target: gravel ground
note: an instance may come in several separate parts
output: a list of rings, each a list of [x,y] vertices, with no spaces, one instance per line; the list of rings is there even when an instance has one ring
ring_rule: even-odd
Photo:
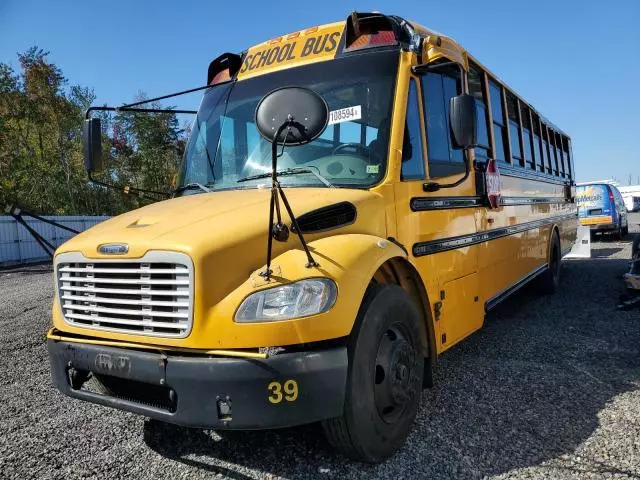
[[[316,426],[268,432],[213,432],[165,426],[140,417],[64,397],[51,387],[44,335],[48,325],[53,290],[50,272],[39,268],[0,274],[0,290],[3,300],[0,325],[0,478],[277,478],[568,478],[640,478],[640,309],[619,312],[614,306],[623,290],[620,275],[627,269],[632,235],[621,242],[603,241],[593,244],[593,259],[568,261],[563,264],[561,292],[542,298],[526,288],[489,315],[484,329],[442,356],[436,372],[436,387],[424,393],[416,424],[405,447],[384,465],[368,466],[351,462],[335,454],[326,444]],[[640,214],[631,218],[637,235]]]

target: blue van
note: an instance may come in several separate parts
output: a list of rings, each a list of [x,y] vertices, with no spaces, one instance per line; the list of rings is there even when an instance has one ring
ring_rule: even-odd
[[[604,183],[593,183],[591,184],[582,184],[576,187],[576,192],[579,220],[580,224],[591,227],[591,233],[600,232],[612,232],[617,240],[628,234],[628,219],[627,210],[622,196],[619,191],[615,186]]]

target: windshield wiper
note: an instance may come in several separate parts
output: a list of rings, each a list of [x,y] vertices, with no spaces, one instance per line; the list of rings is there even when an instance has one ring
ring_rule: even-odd
[[[192,182],[184,185],[176,189],[173,193],[175,194],[183,192],[183,191],[198,188],[208,193],[212,191],[206,186],[196,182]]]
[[[276,172],[278,176],[283,176],[301,174],[312,174],[325,185],[330,188],[335,188],[335,186],[327,180],[327,179],[311,168],[290,168]],[[258,179],[271,177],[271,173],[266,173],[249,176],[236,180],[239,183]]]

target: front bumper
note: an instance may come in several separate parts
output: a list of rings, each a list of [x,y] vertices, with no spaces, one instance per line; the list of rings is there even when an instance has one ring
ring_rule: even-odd
[[[347,354],[346,346],[323,350],[280,354],[263,360],[169,354],[53,340],[49,338],[48,346],[53,382],[61,392],[72,397],[185,426],[225,429],[264,429],[292,426],[335,417],[342,414],[347,376]],[[86,378],[87,371],[117,381],[118,391],[104,394],[84,388],[78,380]],[[158,396],[157,402],[148,400],[153,394]]]

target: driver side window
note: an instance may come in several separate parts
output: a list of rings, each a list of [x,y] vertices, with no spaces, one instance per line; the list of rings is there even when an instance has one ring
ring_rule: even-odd
[[[463,151],[454,144],[450,127],[450,99],[455,96],[461,91],[459,79],[448,75],[437,73],[427,73],[422,78],[422,88],[425,116],[427,139],[427,149],[430,179],[465,172]]]
[[[419,105],[418,93],[415,80],[411,78],[408,98],[403,146],[401,174],[401,180],[416,180],[425,178],[425,166],[423,153]]]

